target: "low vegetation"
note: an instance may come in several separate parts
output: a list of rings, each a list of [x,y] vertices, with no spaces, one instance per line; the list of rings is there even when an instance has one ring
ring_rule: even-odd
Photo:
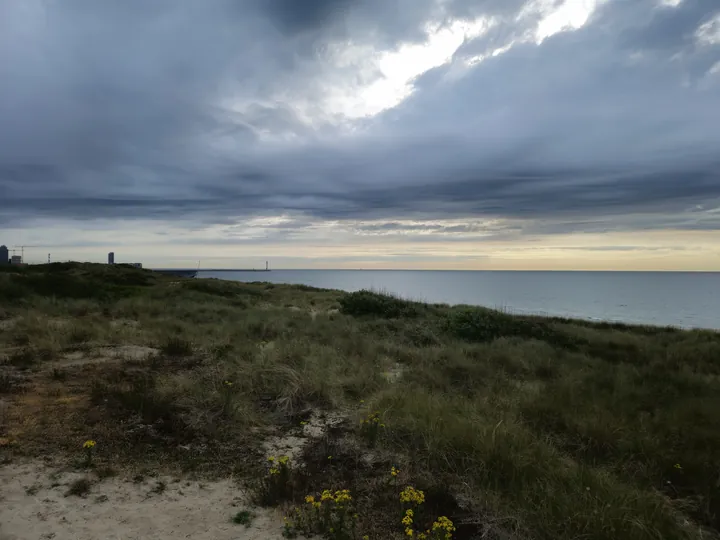
[[[254,516],[252,512],[248,510],[243,510],[236,513],[232,518],[232,523],[239,524],[247,526],[245,527],[250,527],[254,518]]]
[[[427,305],[369,291],[348,294],[306,287],[180,279],[118,265],[53,264],[0,270],[0,462],[54,452],[99,470],[169,470],[239,477],[258,503],[280,506],[287,515],[286,534],[355,539],[420,538],[613,539],[695,539],[719,537],[720,521],[720,339],[719,333],[510,315],[478,307]],[[288,456],[273,446],[275,440],[303,440]],[[69,495],[85,495],[90,483],[71,487]],[[252,513],[234,515],[235,523],[249,524]]]
[[[86,497],[90,491],[92,486],[90,481],[86,478],[80,478],[71,483],[69,488],[66,493],[66,496]]]

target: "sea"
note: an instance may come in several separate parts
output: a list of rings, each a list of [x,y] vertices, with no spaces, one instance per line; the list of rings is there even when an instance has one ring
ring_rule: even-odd
[[[250,282],[258,281],[308,285],[313,287],[353,291],[368,289],[391,293],[407,299],[433,303],[479,305],[518,314],[532,314],[592,320],[690,328],[720,329],[720,272],[642,272],[486,271],[373,270],[273,270],[269,272],[200,271],[198,277]]]

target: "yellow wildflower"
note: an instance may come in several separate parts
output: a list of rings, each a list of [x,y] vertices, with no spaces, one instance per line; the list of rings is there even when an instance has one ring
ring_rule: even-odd
[[[285,465],[288,463],[289,459],[289,457],[285,455],[286,456],[281,456],[278,460],[279,464],[281,465]]]
[[[437,531],[439,532],[444,531],[444,536],[445,540],[452,540],[452,534],[456,529],[453,523],[450,519],[445,516],[441,516],[433,523],[432,527],[432,531]]]
[[[334,499],[337,504],[341,504],[352,500],[349,490],[345,489],[346,490],[336,491],[335,494]]]
[[[91,449],[95,447],[96,446],[96,442],[93,440],[88,440],[83,444],[83,448],[86,449]]]
[[[416,490],[413,486],[409,486],[400,493],[400,501],[404,503],[421,504],[423,503],[425,499],[424,492],[420,490]]]
[[[682,468],[682,466],[678,463],[677,462],[674,466],[675,469],[681,470]]]
[[[391,469],[391,473],[390,471],[391,476],[396,477],[397,477],[400,471],[394,465]]]
[[[314,496],[310,495],[307,495],[305,498],[305,502],[311,504],[315,502],[315,500]]]

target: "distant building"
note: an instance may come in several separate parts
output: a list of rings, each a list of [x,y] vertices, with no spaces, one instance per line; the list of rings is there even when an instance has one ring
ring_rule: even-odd
[[[8,264],[10,259],[9,254],[8,248],[4,245],[0,245],[0,264]]]
[[[129,263],[130,266],[141,269],[142,267],[142,263]]]
[[[22,264],[22,257],[18,255],[13,255],[10,260],[11,264],[18,265]]]
[[[108,264],[112,264],[111,265],[115,263],[114,256],[114,252],[109,252],[108,255]]]

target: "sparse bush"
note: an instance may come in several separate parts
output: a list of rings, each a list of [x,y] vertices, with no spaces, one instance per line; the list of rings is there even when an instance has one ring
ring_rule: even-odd
[[[380,413],[376,411],[368,414],[366,418],[363,418],[360,422],[360,435],[366,440],[370,446],[374,446],[377,443],[380,432],[386,427],[380,417]]]
[[[289,500],[292,498],[294,490],[293,481],[293,470],[288,456],[279,456],[281,457],[270,456],[268,459],[268,465],[267,474],[262,477],[253,487],[254,495],[257,503],[264,506],[274,506],[283,501]]]

